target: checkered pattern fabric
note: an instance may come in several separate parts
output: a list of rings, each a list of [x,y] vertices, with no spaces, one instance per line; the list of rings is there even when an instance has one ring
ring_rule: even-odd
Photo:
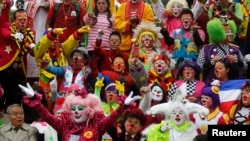
[[[191,94],[192,96],[195,90],[196,85],[196,81],[186,81],[187,86],[186,84],[187,90],[187,95],[191,96]]]

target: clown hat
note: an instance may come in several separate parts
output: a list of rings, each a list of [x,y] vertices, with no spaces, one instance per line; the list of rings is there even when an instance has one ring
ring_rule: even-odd
[[[219,91],[219,87],[217,86],[210,86],[212,87],[207,87],[203,88],[202,93],[202,95],[208,96],[212,98],[213,102],[212,108],[215,108],[220,105]]]

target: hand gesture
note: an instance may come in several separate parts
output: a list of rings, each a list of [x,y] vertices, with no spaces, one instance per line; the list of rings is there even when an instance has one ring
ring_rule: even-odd
[[[201,28],[201,27],[196,24],[198,23],[191,25],[190,29],[194,32]]]
[[[140,94],[143,96],[149,93],[150,91],[150,89],[148,87],[144,86],[143,85],[140,89]]]
[[[88,17],[94,20],[96,20],[96,16],[94,12],[90,12],[89,14],[88,12]]]
[[[88,33],[91,29],[89,25],[85,25],[87,26],[81,26],[83,27],[79,28],[77,32],[80,33]]]
[[[119,82],[121,81],[116,80],[115,82],[116,86],[116,88],[119,92],[119,95],[123,95],[125,91],[124,88],[124,83]]]
[[[35,93],[33,89],[32,88],[28,82],[26,87],[20,84],[18,86],[23,90],[21,91],[25,92],[26,96],[30,97],[31,99],[35,94]]]
[[[132,97],[133,95],[133,91],[131,91],[129,95],[130,96],[127,96],[124,102],[124,104],[128,106],[129,105],[135,101],[139,100],[141,97],[139,95]]]
[[[165,132],[170,129],[171,129],[171,128],[168,122],[167,122],[164,124],[163,125],[161,128],[161,132]]]
[[[101,78],[101,80],[98,76],[97,78],[97,82],[96,80],[95,86],[96,88],[100,88],[104,86],[103,80],[104,82],[104,77]]]
[[[16,40],[22,41],[24,37],[24,35],[22,33],[18,32],[17,34],[16,32],[14,36]]]
[[[57,35],[62,35],[64,30],[66,29],[66,27],[64,28],[57,28],[53,29],[53,33]]]

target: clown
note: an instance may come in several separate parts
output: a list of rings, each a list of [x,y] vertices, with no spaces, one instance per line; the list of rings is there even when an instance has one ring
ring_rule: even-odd
[[[152,107],[151,106],[150,110],[147,112],[153,114],[157,114],[161,113],[165,115],[165,119],[159,124],[154,125],[149,128],[149,132],[147,136],[147,141],[181,141],[185,138],[185,141],[193,141],[193,138],[199,133],[197,133],[195,125],[190,121],[189,116],[192,113],[199,113],[203,115],[205,115],[208,113],[208,109],[198,104],[192,103],[185,99],[185,90],[185,86],[184,86],[179,89],[178,90],[175,99],[166,103],[159,104]]]
[[[154,12],[159,20],[161,22],[165,22],[166,26],[167,29],[169,33],[172,33],[174,30],[182,27],[181,22],[179,17],[181,12],[183,8],[188,8],[188,5],[186,1],[184,0],[170,0],[167,4],[166,9],[164,9],[163,5],[161,1],[162,0],[152,0],[152,5]]]
[[[230,111],[230,117],[232,120],[232,124],[239,125],[250,125],[250,93],[250,81],[248,80],[246,80],[242,87],[241,98],[240,103],[233,106]]]
[[[199,29],[201,27],[194,23],[194,18],[193,14],[191,10],[187,8],[183,8],[180,14],[181,25],[183,25],[179,28],[172,31],[174,32],[168,32],[170,33],[169,36],[164,36],[165,43],[166,42],[169,46],[172,42],[173,48],[173,54],[172,58],[177,60],[178,62],[182,62],[183,60],[181,59],[186,59],[188,58],[196,60],[198,56],[199,50],[199,48],[201,48],[205,39],[205,35],[203,30]]]
[[[135,29],[140,23],[144,21],[149,22],[147,21],[153,22],[154,20],[154,16],[153,11],[150,5],[146,3],[143,2],[143,0],[127,0],[127,2],[122,4],[121,5],[118,9],[116,14],[115,15],[115,23],[114,21],[115,28],[117,31],[121,33],[122,41],[120,48],[120,50],[127,53],[128,54],[130,54],[131,50],[131,46],[132,44],[131,40],[133,37],[133,29]]]
[[[150,64],[149,60],[150,56],[154,53],[159,53],[160,51],[160,44],[159,39],[163,37],[162,36],[160,33],[160,27],[158,27],[152,22],[143,22],[137,26],[133,31],[134,31],[134,35],[132,40],[133,44],[132,46],[130,58],[132,58],[137,57],[142,63],[146,71],[147,72],[148,72],[150,68]]]
[[[200,68],[198,64],[194,61],[190,59],[188,59],[183,61],[178,70],[178,76],[182,76],[183,80],[179,80],[175,81],[168,92],[168,99],[172,99],[173,95],[176,93],[176,89],[182,85],[182,83],[186,83],[187,94],[186,97],[190,102],[197,102],[200,100],[201,92],[203,88],[206,85],[201,81],[199,81]]]
[[[136,87],[134,79],[125,71],[126,67],[128,67],[128,65],[127,61],[122,54],[119,54],[115,55],[112,61],[112,65],[113,71],[106,70],[101,72],[101,75],[98,76],[100,80],[103,76],[104,78],[104,84],[106,85],[111,82],[118,83],[124,86],[124,90],[120,90],[124,92],[121,93],[127,95],[129,94],[129,91],[134,91],[136,95],[137,94],[138,88]]]
[[[194,122],[197,127],[199,133],[204,134],[206,134],[208,129],[208,125],[226,125],[230,123],[230,120],[228,114],[222,112],[219,107],[220,106],[219,89],[219,82],[220,81],[216,80],[212,82],[211,87],[205,87],[202,91],[201,99],[200,101],[201,105],[209,109],[209,113],[205,118],[201,118],[201,117],[198,113],[194,113],[191,118]]]
[[[213,78],[215,77],[214,74],[214,65],[216,61],[221,59],[224,60],[225,58],[233,65],[239,69],[238,73],[241,79],[243,76],[242,72],[247,68],[247,64],[238,46],[234,44],[229,43],[227,38],[227,34],[225,31],[224,26],[220,20],[213,19],[215,20],[210,20],[207,25],[208,34],[209,36],[210,44],[205,45],[200,51],[197,60],[197,62],[201,68],[203,72],[203,81],[207,87],[211,83]],[[237,32],[234,32],[235,27],[236,27],[234,22],[230,21],[228,21],[228,23],[233,34]]]
[[[0,107],[3,107],[4,102],[6,105],[5,107],[11,104],[17,103],[21,104],[22,95],[22,91],[18,88],[18,84],[25,83],[27,76],[27,66],[28,68],[27,61],[28,63],[27,56],[28,54],[33,55],[33,49],[35,46],[35,31],[34,31],[28,27],[28,19],[26,11],[22,9],[18,9],[13,12],[13,23],[10,22],[10,12],[13,1],[9,0],[5,0],[5,4],[2,8],[0,19],[1,23],[0,24],[0,56],[5,56],[0,59],[0,74],[1,78],[0,82],[5,91],[5,94],[0,102]]]
[[[122,113],[126,106],[128,106],[136,100],[141,98],[138,96],[132,98],[132,93],[127,97],[124,102],[119,103],[120,105],[118,109],[109,116],[105,118],[105,116],[101,109],[101,102],[99,98],[94,95],[90,93],[89,94],[83,89],[77,91],[72,95],[66,96],[63,106],[63,111],[61,114],[60,118],[57,117],[50,114],[47,109],[40,103],[41,95],[34,92],[28,82],[27,87],[20,85],[18,86],[27,94],[24,98],[24,103],[31,107],[34,107],[39,113],[46,122],[47,122],[59,132],[62,136],[63,141],[74,140],[84,141],[87,140],[98,141],[101,136],[111,127],[116,120]]]
[[[167,52],[165,51],[163,51],[159,54],[155,54],[151,56],[150,61],[152,64],[150,71],[148,73],[148,83],[155,83],[155,82],[160,84],[163,88],[164,92],[167,92],[175,80],[174,76],[172,71],[175,65],[176,61],[172,59],[171,60],[171,55]]]
[[[73,49],[70,54],[70,66],[58,67],[51,65],[49,65],[49,61],[47,60],[46,59],[41,61],[41,68],[57,76],[57,77],[61,77],[64,76],[61,84],[60,85],[59,92],[64,94],[67,92],[70,85],[76,83],[80,86],[81,90],[82,88],[86,88],[87,82],[86,80],[89,75],[91,71],[88,65],[89,59],[88,53],[87,52],[85,48],[81,47],[76,47],[78,48]]]

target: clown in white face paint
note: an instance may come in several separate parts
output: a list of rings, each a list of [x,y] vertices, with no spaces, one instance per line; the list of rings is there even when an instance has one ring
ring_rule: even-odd
[[[181,109],[183,108],[177,107],[174,109],[173,110],[170,114],[170,119],[175,125],[179,126],[183,124],[186,119],[186,117],[184,111]]]
[[[174,17],[179,17],[180,14],[183,7],[180,3],[176,2],[174,2],[172,6],[172,13]]]
[[[87,114],[85,110],[84,106],[80,105],[76,104],[78,105],[72,105],[71,108],[71,116],[72,120],[76,123],[81,123],[87,120]]]
[[[151,94],[150,92],[151,96],[151,97],[153,101],[158,101],[156,102],[162,101],[164,94],[163,89],[158,85],[153,85],[151,89]]]

